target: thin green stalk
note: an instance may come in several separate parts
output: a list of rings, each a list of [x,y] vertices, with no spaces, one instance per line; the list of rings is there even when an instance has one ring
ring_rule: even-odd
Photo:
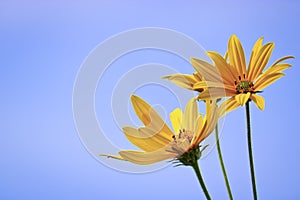
[[[247,132],[248,146],[249,158],[250,166],[251,176],[252,184],[253,196],[254,200],[257,200],[257,196],[256,183],[255,179],[254,164],[252,150],[251,133],[250,113],[250,109],[249,102],[250,104],[249,100],[246,104],[246,109],[247,127]]]
[[[211,198],[205,184],[200,171],[199,166],[197,161],[196,160],[192,166],[196,174],[200,184],[202,188],[207,200],[211,200]]]
[[[218,125],[217,125],[215,129],[216,140],[218,155],[220,163],[222,169],[223,175],[225,181],[228,194],[230,200],[233,200],[233,198],[229,182],[226,171],[225,166],[222,155],[221,150],[219,138]]]

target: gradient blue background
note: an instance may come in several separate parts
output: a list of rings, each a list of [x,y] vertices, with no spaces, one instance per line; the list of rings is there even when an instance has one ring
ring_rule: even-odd
[[[234,33],[239,36],[248,55],[253,44],[258,37],[264,36],[266,41],[274,41],[276,45],[271,61],[285,55],[293,54],[297,58],[290,61],[294,67],[286,71],[286,76],[265,90],[266,109],[262,112],[252,105],[253,132],[254,151],[258,191],[260,199],[299,199],[300,159],[300,136],[298,132],[298,99],[300,35],[299,26],[299,4],[297,0],[281,1],[191,1],[187,2],[179,1],[71,1],[12,1],[0,1],[0,60],[1,66],[0,81],[1,101],[0,178],[0,199],[183,199],[204,199],[204,198],[192,169],[185,167],[174,168],[170,167],[153,173],[138,175],[117,172],[102,165],[89,154],[81,143],[74,125],[72,113],[72,91],[77,72],[84,59],[95,46],[110,36],[129,29],[150,26],[169,28],[179,31],[193,38],[207,49],[225,53],[228,38]],[[244,116],[244,109],[241,108],[227,116],[222,138],[223,152],[235,199],[251,199],[251,191],[248,168]],[[201,161],[201,167],[209,190],[214,199],[226,199],[227,196],[215,149],[211,155]],[[150,89],[145,97],[150,103],[158,103],[157,98],[150,98],[156,92]],[[133,57],[125,62],[133,64],[138,58],[143,64],[143,57]],[[187,73],[193,70],[182,67],[179,71]],[[145,51],[145,63],[151,61]],[[172,63],[172,59],[167,57],[163,62]],[[167,104],[167,100],[162,100],[161,104]],[[154,59],[160,60],[158,53]]]

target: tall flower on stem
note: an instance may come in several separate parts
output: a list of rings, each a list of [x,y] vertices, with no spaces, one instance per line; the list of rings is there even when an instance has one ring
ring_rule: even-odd
[[[135,112],[144,125],[145,126],[139,128],[127,127],[123,127],[123,131],[129,141],[143,151],[127,150],[120,151],[118,156],[113,155],[101,154],[103,156],[123,160],[142,165],[146,165],[165,160],[170,159],[180,165],[185,165],[193,167],[207,199],[211,199],[202,177],[198,164],[201,154],[205,147],[201,148],[201,142],[209,136],[213,131],[218,120],[218,110],[214,101],[206,101],[206,116],[204,117],[200,114],[198,114],[198,109],[196,99],[192,98],[187,104],[183,113],[179,108],[170,113],[170,118],[173,128],[173,132],[166,124],[152,107],[146,102],[140,98],[133,95],[131,99]]]
[[[253,192],[254,199],[257,199],[257,194],[252,150],[251,137],[250,112],[249,102],[253,101],[260,110],[263,110],[265,105],[264,98],[258,94],[264,89],[283,76],[284,76],[283,71],[292,65],[281,62],[294,56],[286,56],[279,59],[266,70],[264,71],[272,53],[274,47],[274,43],[269,43],[262,45],[263,38],[258,39],[253,48],[248,67],[246,70],[246,63],[243,48],[238,38],[234,35],[232,35],[228,43],[228,60],[224,59],[221,55],[215,52],[208,52],[208,54],[214,62],[214,66],[204,61],[193,58],[192,57],[191,62],[196,71],[203,76],[203,80],[193,84],[193,90],[204,89],[204,91],[199,94],[198,99],[208,100],[212,98],[216,99],[226,97],[231,97],[223,102],[221,106],[227,107],[227,112],[241,106],[246,105],[247,131],[250,168]]]
[[[162,77],[172,82],[183,88],[196,91],[200,93],[204,91],[204,87],[194,87],[200,82],[205,81],[205,79],[201,76],[199,72],[196,72],[191,75],[187,74],[175,74]],[[218,155],[226,187],[229,198],[231,200],[233,199],[233,197],[229,181],[226,170],[225,165],[222,154],[220,140],[219,141],[219,136],[218,123],[215,128],[215,133],[216,143]],[[219,110],[219,117],[221,117],[231,110],[236,108],[238,104],[234,104],[230,103],[232,104],[222,104],[222,105]],[[223,90],[224,95],[225,94],[225,90]],[[220,74],[217,74],[214,76],[219,75],[220,77]]]
[[[274,43],[268,43],[262,46],[263,38],[258,39],[253,48],[248,67],[246,70],[246,63],[243,48],[238,38],[234,35],[232,35],[228,43],[228,61],[219,54],[215,52],[207,52],[208,56],[214,61],[215,66],[212,65],[206,62],[195,58],[191,58],[191,62],[196,71],[203,76],[203,80],[198,82],[193,85],[193,90],[197,90],[199,88],[206,90],[199,94],[198,99],[202,99],[204,100],[214,98],[231,97],[223,104],[234,105],[233,109],[239,106],[244,106],[251,99],[259,109],[263,110],[265,105],[263,96],[257,95],[264,89],[283,76],[284,76],[283,71],[291,66],[290,64],[281,62],[294,56],[286,56],[279,59],[268,68],[267,70],[263,71],[267,64],[274,48]]]

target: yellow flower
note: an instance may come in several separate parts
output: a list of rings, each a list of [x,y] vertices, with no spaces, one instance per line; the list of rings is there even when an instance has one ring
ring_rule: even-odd
[[[292,65],[285,63],[280,63],[283,61],[294,56],[286,56],[279,59],[266,70],[263,71],[268,62],[274,47],[274,43],[269,43],[262,45],[263,38],[259,38],[253,47],[252,52],[248,66],[246,70],[246,63],[243,48],[238,38],[234,35],[232,35],[228,43],[228,61],[219,54],[215,52],[208,52],[207,54],[214,62],[215,67],[207,62],[194,58],[191,59],[191,63],[197,72],[202,75],[203,80],[193,84],[193,90],[204,89],[204,91],[199,94],[198,99],[206,100],[211,99],[218,99],[224,97],[232,97],[223,102],[222,107],[227,107],[227,112],[236,108],[241,105],[244,106],[248,100],[252,100],[256,104],[259,109],[264,110],[264,98],[258,94],[265,88],[283,76],[282,71],[290,67]]]
[[[176,159],[186,165],[190,165],[194,161],[199,159],[201,155],[201,151],[199,149],[199,145],[214,129],[218,120],[217,115],[217,108],[215,102],[206,102],[206,116],[204,117],[200,114],[198,114],[198,111],[196,99],[192,98],[185,107],[184,113],[178,108],[169,114],[173,129],[173,132],[165,123],[154,109],[147,103],[139,97],[132,95],[131,98],[134,110],[140,120],[143,122],[144,126],[139,128],[127,127],[123,127],[123,131],[129,141],[143,151],[127,150],[120,151],[118,156],[102,154],[102,156],[128,161],[137,164],[145,165],[150,164],[168,159]]]

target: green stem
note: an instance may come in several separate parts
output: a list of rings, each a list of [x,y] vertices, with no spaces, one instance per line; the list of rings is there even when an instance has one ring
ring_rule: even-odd
[[[196,160],[192,166],[198,178],[200,184],[203,190],[203,191],[205,194],[207,200],[211,200],[211,198],[208,191],[206,187],[200,171],[199,166],[197,161]]]
[[[249,100],[246,104],[246,112],[247,124],[247,128],[248,146],[249,158],[250,166],[251,176],[252,184],[253,196],[254,200],[257,200],[257,196],[256,183],[255,179],[254,164],[252,150],[251,133],[250,113],[250,109],[249,102],[250,104]]]
[[[220,163],[222,169],[223,175],[226,185],[227,190],[229,197],[230,200],[233,200],[233,198],[229,182],[226,171],[225,166],[222,155],[221,150],[219,138],[218,125],[217,123],[215,130],[216,140],[218,155]]]

